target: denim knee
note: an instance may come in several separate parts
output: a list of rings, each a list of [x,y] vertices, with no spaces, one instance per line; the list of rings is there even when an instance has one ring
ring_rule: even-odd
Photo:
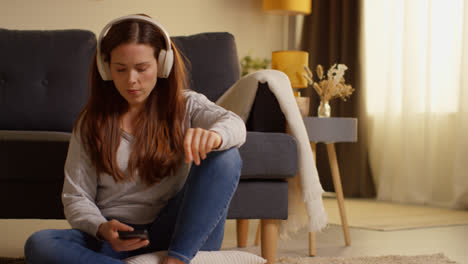
[[[214,165],[223,169],[227,173],[223,173],[220,175],[216,175],[216,177],[220,177],[225,176],[229,180],[233,180],[238,181],[240,176],[242,165],[242,161],[239,152],[237,148],[232,148],[227,150],[221,151],[216,151],[209,154],[209,162],[215,163],[211,165]]]
[[[34,263],[32,264],[41,263],[37,261],[46,259],[52,252],[49,251],[54,233],[57,230],[42,230],[37,232],[36,232],[28,238],[25,244],[24,248],[24,252],[26,259],[28,263]],[[36,262],[32,262],[33,259]]]

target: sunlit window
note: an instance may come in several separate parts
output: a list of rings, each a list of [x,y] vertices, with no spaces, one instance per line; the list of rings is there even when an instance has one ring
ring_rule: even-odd
[[[364,0],[364,44],[365,68],[364,75],[367,91],[367,106],[369,113],[410,111],[415,112],[455,112],[458,108],[458,96],[460,84],[460,70],[462,53],[463,7],[463,0]]]

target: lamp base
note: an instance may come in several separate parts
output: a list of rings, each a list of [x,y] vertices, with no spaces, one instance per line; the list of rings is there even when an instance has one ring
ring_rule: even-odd
[[[297,103],[300,111],[302,117],[303,116],[304,117],[309,115],[310,107],[310,98],[308,97],[302,97],[299,96],[295,97]]]

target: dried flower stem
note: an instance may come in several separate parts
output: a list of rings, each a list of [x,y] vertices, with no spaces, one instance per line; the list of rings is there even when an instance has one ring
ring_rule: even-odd
[[[316,82],[313,81],[313,75],[311,71],[308,66],[304,66],[306,73],[302,75],[307,79],[309,85],[312,85],[314,89],[317,93],[321,99],[321,101],[326,102],[332,99],[340,97],[345,101],[352,94],[354,90],[351,85],[345,84],[345,80],[344,75],[346,70],[348,69],[346,65],[342,64],[334,64],[327,72],[327,78],[325,78],[323,68],[321,65],[318,65],[316,69],[317,76],[319,80]]]

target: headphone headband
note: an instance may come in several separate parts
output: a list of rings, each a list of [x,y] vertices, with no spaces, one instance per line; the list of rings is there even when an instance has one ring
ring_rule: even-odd
[[[138,20],[147,22],[155,26],[161,31],[166,43],[166,50],[162,49],[158,57],[158,77],[163,78],[167,78],[172,68],[173,62],[173,52],[171,46],[171,42],[170,37],[168,33],[161,24],[150,18],[145,16],[137,15],[129,15],[114,19],[107,24],[102,30],[99,35],[97,42],[97,67],[100,74],[103,80],[112,80],[110,72],[109,64],[105,62],[102,56],[101,51],[101,43],[102,39],[107,32],[110,27],[119,22],[126,20]]]

